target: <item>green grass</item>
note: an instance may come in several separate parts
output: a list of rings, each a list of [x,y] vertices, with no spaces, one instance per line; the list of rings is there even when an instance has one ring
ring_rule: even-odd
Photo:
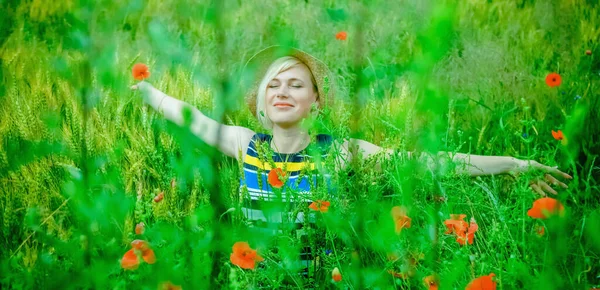
[[[439,150],[486,155],[509,155],[558,167],[574,176],[567,190],[560,190],[557,198],[567,207],[565,217],[539,222],[526,215],[537,195],[527,185],[539,175],[465,177],[429,170],[420,164],[398,160],[385,161],[383,173],[373,171],[373,160],[362,160],[347,171],[335,172],[333,180],[338,189],[330,198],[333,206],[310,235],[311,242],[324,244],[320,258],[323,288],[424,289],[422,278],[437,272],[443,289],[463,289],[473,278],[495,272],[498,289],[588,289],[600,286],[600,161],[600,99],[597,92],[600,87],[600,6],[594,1],[399,1],[397,5],[387,1],[227,1],[219,6],[205,1],[99,1],[5,1],[0,4],[0,139],[0,257],[2,289],[122,289],[126,288],[153,289],[166,280],[188,289],[270,287],[302,283],[291,275],[299,244],[291,236],[270,237],[249,232],[238,209],[245,202],[239,192],[239,162],[221,156],[183,129],[166,122],[142,102],[140,94],[130,91],[132,64],[142,61],[151,67],[150,83],[168,94],[190,103],[215,119],[264,132],[246,107],[237,73],[252,54],[269,45],[286,44],[305,50],[327,63],[337,76],[338,102],[315,122],[313,131],[341,137],[358,137],[386,148],[434,152]],[[158,262],[129,272],[120,268],[120,259],[136,237],[133,227],[142,220],[147,226],[142,238],[150,242]],[[453,236],[444,234],[444,220],[459,212],[476,219],[479,227],[474,244],[460,247]],[[266,258],[255,271],[242,270],[229,262],[232,244],[245,239]],[[395,205],[407,205],[413,225],[396,236],[389,210]],[[407,279],[394,279],[386,270],[408,271],[407,257],[416,257],[416,265]],[[562,74],[562,85],[553,89],[543,82],[550,71]],[[569,140],[566,146],[553,139],[550,132],[561,128]],[[330,282],[332,269],[338,266],[344,279],[337,283]],[[547,234],[538,238],[534,227],[545,224]],[[155,204],[152,200],[158,191],[165,191],[164,201]],[[335,40],[338,31],[348,31],[347,41]],[[394,263],[387,259],[391,252],[401,258]],[[328,194],[317,190],[315,197],[324,198]],[[280,248],[278,255],[269,250],[275,245]]]

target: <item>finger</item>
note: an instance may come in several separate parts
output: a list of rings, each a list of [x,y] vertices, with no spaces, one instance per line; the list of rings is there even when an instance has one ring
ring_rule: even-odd
[[[545,174],[545,178],[549,183],[553,185],[557,185],[563,188],[568,188],[568,186],[564,183],[560,181],[554,177],[550,174]]]
[[[574,178],[570,175],[566,173],[561,171],[556,167],[554,168],[553,169],[553,173],[567,179],[572,179]]]
[[[559,194],[556,191],[545,182],[543,181],[539,181],[538,184],[538,186],[542,187],[540,188],[545,191],[553,194],[555,195]]]
[[[570,175],[558,169],[558,166],[551,167],[549,166],[543,165],[538,163],[539,165],[539,167],[538,168],[546,172],[548,172],[554,175],[560,176],[563,178],[567,179],[571,179],[574,178]]]
[[[541,189],[537,184],[533,183],[531,183],[530,186],[530,188],[536,192],[544,197],[546,197],[547,196],[545,192],[542,190]]]

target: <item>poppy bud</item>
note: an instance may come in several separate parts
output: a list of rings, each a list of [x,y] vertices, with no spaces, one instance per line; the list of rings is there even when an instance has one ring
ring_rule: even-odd
[[[347,38],[347,33],[345,31],[341,31],[336,34],[336,39],[341,40],[346,40]]]
[[[154,202],[158,203],[159,202],[163,200],[164,196],[164,192],[160,192],[159,194],[154,197]]]
[[[342,280],[342,276],[338,268],[336,267],[335,267],[332,272],[332,279],[336,282],[338,282]]]
[[[145,229],[145,224],[142,222],[141,222],[137,224],[135,228],[135,233],[138,235],[142,235]]]

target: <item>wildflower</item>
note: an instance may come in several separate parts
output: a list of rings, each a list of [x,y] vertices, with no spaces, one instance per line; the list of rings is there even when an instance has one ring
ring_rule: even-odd
[[[532,208],[528,210],[527,215],[533,218],[540,219],[546,219],[558,213],[560,216],[564,215],[564,206],[557,200],[553,198],[545,197],[536,200],[533,204]]]
[[[134,65],[132,69],[132,74],[134,78],[135,79],[140,81],[145,79],[149,77],[150,75],[150,73],[147,65],[140,63],[138,63]]]
[[[561,83],[561,76],[557,73],[552,73],[548,74],[545,80],[547,85],[551,87],[556,87],[560,85]]]
[[[468,228],[466,233],[463,232],[459,234],[457,232],[457,242],[461,245],[465,245],[465,242],[468,242],[469,246],[473,244],[474,237],[474,233],[478,230],[478,226],[474,218],[472,217],[470,221],[469,228]]]
[[[486,276],[482,276],[475,279],[468,284],[465,290],[496,290],[496,283],[492,279],[495,275],[494,273],[490,273],[490,274]]]
[[[582,98],[581,97],[580,95],[576,95],[574,98],[574,100],[578,100]]]
[[[528,138],[529,135],[527,133],[523,133],[522,136],[524,138]]]
[[[411,218],[409,218],[406,214],[407,212],[406,207],[402,206],[394,206],[391,211],[391,214],[395,224],[395,231],[398,235],[399,234],[403,228],[410,228],[411,224]]]
[[[567,138],[566,138],[561,130],[556,131],[552,130],[552,134],[553,136],[556,140],[560,140],[563,145],[566,145],[567,143]]]
[[[332,279],[336,282],[338,282],[342,280],[342,276],[338,268],[336,266],[332,271]]]
[[[540,237],[542,237],[545,233],[545,227],[542,225],[536,225],[535,230],[536,234]]]
[[[439,278],[436,276],[438,275],[432,275],[425,277],[423,280],[425,287],[429,287],[426,289],[431,290],[438,290],[439,286]]]
[[[586,56],[587,55],[591,55],[592,53],[592,51],[588,49],[588,50],[585,51]]]
[[[236,242],[233,246],[233,252],[230,256],[230,260],[233,264],[238,266],[244,269],[255,269],[255,262],[260,262],[264,260],[261,256],[257,254],[256,250],[251,249],[247,242]]]
[[[159,194],[154,197],[154,202],[158,203],[159,202],[163,200],[164,196],[164,192],[160,192]]]
[[[564,139],[564,135],[562,131],[560,130],[556,131],[552,130],[552,136],[557,140],[562,140]]]
[[[446,234],[457,233],[461,233],[465,231],[466,231],[468,225],[466,221],[463,219],[467,216],[464,214],[450,214],[451,218],[445,221],[444,222],[444,223],[447,228]]]
[[[313,202],[309,205],[309,207],[310,209],[324,213],[328,212],[328,207],[330,206],[330,202],[329,201],[317,200]]]
[[[474,237],[474,233],[478,230],[478,226],[474,218],[472,217],[469,224],[463,219],[467,216],[464,214],[451,214],[451,218],[443,222],[447,228],[446,234],[450,234],[454,233],[457,237],[457,242],[461,245],[465,245],[465,243],[472,244]]]
[[[134,249],[130,249],[130,250],[126,252],[121,260],[121,267],[126,270],[134,270],[138,268],[140,263],[139,259],[134,251]]]
[[[342,40],[346,40],[347,38],[347,32],[343,31],[341,31],[337,33],[335,37],[337,38],[335,39]]]
[[[160,284],[158,289],[161,290],[182,290],[182,287],[178,285],[174,285],[171,281],[167,281]]]
[[[329,256],[330,254],[331,256],[332,250],[331,249],[327,249],[326,251],[325,249],[325,255]]]
[[[135,233],[138,235],[142,235],[145,230],[145,224],[142,222],[141,222],[137,224],[135,228]]]
[[[150,247],[148,242],[144,240],[133,240],[131,244],[134,250],[139,250],[137,251],[141,252],[142,258],[145,262],[149,264],[153,264],[156,262],[156,258],[154,252]]]
[[[154,252],[146,241],[142,240],[134,240],[131,244],[132,248],[126,252],[121,260],[121,265],[123,269],[128,270],[134,270],[138,268],[141,262],[138,256],[141,256],[144,261],[149,264],[153,264],[156,262],[156,258]]]
[[[273,168],[268,174],[268,183],[272,186],[276,188],[280,188],[284,186],[284,182],[281,180],[285,178],[286,174],[281,168]]]
[[[150,248],[148,242],[144,240],[135,239],[137,240],[132,241],[131,244],[133,249],[144,251],[148,250]]]

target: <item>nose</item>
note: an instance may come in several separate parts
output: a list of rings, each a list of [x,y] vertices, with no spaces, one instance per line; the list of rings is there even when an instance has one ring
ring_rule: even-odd
[[[281,85],[276,93],[276,96],[279,97],[285,97],[285,98],[289,97],[289,89],[287,85]]]

